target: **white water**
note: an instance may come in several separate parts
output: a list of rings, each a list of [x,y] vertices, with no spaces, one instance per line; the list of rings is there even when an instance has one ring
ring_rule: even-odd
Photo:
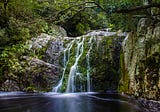
[[[87,92],[90,92],[91,90],[91,86],[90,73],[91,68],[90,65],[90,53],[92,49],[93,45],[92,39],[93,41],[94,36],[92,36],[89,41],[88,43],[90,47],[88,51],[86,56],[87,60]]]
[[[83,53],[83,49],[84,51],[83,47],[84,41],[84,37],[82,37],[82,41],[79,42],[78,40],[77,44],[76,55],[76,59],[74,64],[71,68],[70,70],[68,79],[66,92],[74,92],[76,90],[75,85],[75,76],[77,72],[77,70],[78,62]]]
[[[130,35],[128,34],[130,33],[128,33],[125,38],[122,44],[123,46],[127,43],[126,42]]]
[[[72,47],[75,40],[73,40],[66,46],[68,47],[64,50],[63,63],[64,68],[63,69],[63,73],[61,78],[57,86],[55,87],[53,87],[52,91],[55,92],[60,92],[60,90],[62,86],[65,73],[67,66],[68,63],[70,58],[70,51]],[[68,54],[67,52],[68,50]]]
[[[56,87],[53,87],[52,91],[55,92],[60,92],[66,90],[64,91],[68,93],[79,92],[91,92],[92,90],[92,81],[90,77],[91,75],[90,55],[91,52],[94,46],[93,45],[95,41],[98,49],[99,43],[101,40],[102,39],[101,36],[115,36],[113,35],[122,36],[126,36],[127,39],[127,33],[118,33],[117,35],[117,32],[109,32],[108,30],[106,31],[95,31],[91,32],[86,35],[80,37],[74,38],[64,38],[67,39],[74,39],[66,46],[68,47],[64,50],[63,63],[63,69],[62,76]],[[85,58],[81,56],[84,55],[86,56],[86,65],[83,66],[86,67],[85,73],[81,71],[81,67],[79,65],[80,57]],[[87,50],[85,46],[85,52],[83,52],[84,50],[84,44],[85,38],[88,38],[88,36],[90,37],[87,48]],[[71,50],[75,49],[75,58],[70,56],[71,54]],[[73,48],[73,43],[74,45],[76,44],[75,48]],[[63,85],[63,89],[62,91],[62,87]],[[67,71],[68,73],[68,74],[66,73]],[[71,60],[69,59],[72,58]],[[71,61],[72,59],[72,63]]]

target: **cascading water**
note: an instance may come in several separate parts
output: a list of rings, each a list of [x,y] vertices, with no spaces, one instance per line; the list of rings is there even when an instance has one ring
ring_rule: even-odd
[[[89,41],[88,44],[90,47],[88,51],[86,56],[87,62],[87,92],[90,92],[91,90],[91,86],[90,73],[91,68],[90,67],[90,53],[92,49],[93,45],[92,39],[93,41],[94,37],[95,36],[92,36]]]
[[[62,76],[60,80],[57,85],[58,86],[53,87],[52,91],[55,92],[61,92],[61,89],[63,85],[64,79],[65,78],[67,77],[66,82],[66,88],[65,92],[85,92],[85,91],[89,92],[91,91],[91,87],[90,70],[91,70],[90,65],[90,53],[92,49],[93,45],[93,39],[95,39],[95,36],[91,36],[91,37],[88,41],[88,50],[85,55],[86,55],[86,73],[82,73],[78,70],[79,66],[78,63],[80,59],[83,54],[84,49],[84,45],[85,37],[83,36],[84,37],[80,37],[76,38],[69,43],[63,53],[63,69]],[[67,75],[66,70],[68,66],[67,66],[70,60],[70,55],[71,49],[75,49],[71,47],[73,47],[74,43],[76,43],[76,47],[77,45],[75,52],[75,60],[73,64],[70,68],[68,75]],[[84,80],[85,77],[86,81],[81,81],[80,80]],[[79,81],[78,83],[77,80],[79,80]],[[65,76],[66,73],[67,76]]]
[[[110,47],[114,48],[113,44],[112,43],[114,40],[115,35],[116,37],[116,32],[100,31],[101,32],[95,31],[94,32],[90,32],[89,34],[81,36],[82,37],[73,38],[69,38],[68,36],[69,41],[65,39],[65,42],[69,42],[63,52],[63,59],[62,57],[60,61],[62,64],[63,70],[61,73],[61,78],[57,85],[58,86],[53,87],[52,91],[55,92],[65,92],[69,93],[78,92],[89,92],[94,91],[97,89],[99,89],[96,83],[97,80],[108,80],[109,84],[107,84],[107,88],[110,84],[110,81],[114,75],[109,75],[115,73],[116,70],[112,69],[108,70],[107,66],[110,67],[114,66],[113,63],[115,62],[109,62],[113,60],[112,54],[114,49],[111,51]],[[126,37],[125,33],[124,33],[118,36]],[[92,82],[93,80],[94,85],[93,87]],[[70,40],[73,39],[72,41]],[[96,79],[99,78],[101,79]]]
[[[72,47],[75,40],[72,40],[67,46],[67,47],[64,51],[63,61],[63,65],[64,69],[63,67],[63,73],[61,78],[57,86],[55,87],[53,87],[52,91],[55,92],[60,92],[62,85],[65,73],[66,69],[70,56],[70,51]],[[68,51],[68,52],[67,53],[67,51]]]
[[[83,49],[84,51],[83,47],[84,41],[84,37],[83,37],[81,42],[78,41],[77,43],[76,58],[74,65],[72,66],[70,70],[69,75],[67,86],[66,92],[75,92],[76,88],[75,87],[75,76],[77,72],[78,64],[78,62],[83,53]]]

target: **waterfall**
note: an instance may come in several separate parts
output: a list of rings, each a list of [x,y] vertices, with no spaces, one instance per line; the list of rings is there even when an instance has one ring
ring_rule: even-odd
[[[112,84],[112,78],[114,77],[116,78],[118,73],[115,64],[115,60],[119,59],[120,58],[115,55],[112,53],[117,53],[118,47],[114,46],[117,44],[112,44],[116,42],[119,43],[118,38],[119,37],[124,37],[128,38],[127,33],[123,32],[125,33],[109,32],[108,30],[106,31],[94,31],[80,37],[70,38],[71,37],[64,38],[64,40],[63,45],[67,45],[66,47],[61,54],[59,58],[60,66],[63,67],[62,71],[60,72],[61,74],[61,78],[58,83],[52,90],[54,92],[68,92],[66,93],[73,92],[89,92],[94,91],[98,89],[99,85],[108,89],[112,88],[116,88],[115,87],[111,87],[107,84],[111,84],[114,85],[116,84]],[[105,85],[102,83],[96,84],[97,80],[100,81],[105,79],[103,78],[107,78],[104,80],[107,80]],[[112,69],[111,70],[107,67],[112,67]],[[115,75],[110,75],[112,74],[117,74]],[[65,43],[68,42],[68,44]]]
[[[63,63],[63,73],[61,78],[57,86],[55,87],[53,87],[52,91],[55,92],[60,92],[62,85],[65,73],[67,66],[70,56],[70,51],[72,47],[75,40],[72,40],[67,46],[65,50],[64,49]],[[68,52],[67,53],[67,51],[68,51]]]
[[[86,56],[87,62],[87,92],[90,92],[91,90],[91,86],[90,73],[91,68],[90,65],[90,53],[92,49],[93,45],[92,39],[93,41],[94,36],[92,36],[89,41],[88,43],[90,47],[88,51]]]
[[[84,41],[84,37],[82,37],[82,41],[78,41],[77,42],[76,58],[74,65],[71,67],[69,74],[69,78],[68,79],[66,92],[74,92],[75,90],[75,76],[77,72],[77,70],[78,62],[83,53],[83,49],[84,51],[83,47]],[[81,38],[79,39],[81,40]]]

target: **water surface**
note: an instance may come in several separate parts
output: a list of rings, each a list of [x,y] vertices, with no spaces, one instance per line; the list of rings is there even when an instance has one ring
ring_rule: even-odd
[[[28,94],[20,92],[16,93],[14,92],[10,92],[12,93],[0,93],[0,112],[143,112],[142,107],[131,98],[119,94],[111,93],[78,93],[58,94],[53,93],[33,94]]]

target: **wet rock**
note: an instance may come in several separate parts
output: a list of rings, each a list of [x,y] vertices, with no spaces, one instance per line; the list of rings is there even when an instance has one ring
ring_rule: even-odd
[[[142,106],[143,107],[147,110],[144,111],[149,112],[159,112],[160,110],[160,102],[159,101],[149,100],[148,100],[141,98],[139,99],[138,100],[138,101]]]
[[[58,75],[58,67],[54,65],[38,59],[24,56],[23,58],[26,59],[27,63],[28,63],[28,67],[26,67],[26,73],[31,74],[27,77],[30,78],[30,85],[32,85],[35,89],[36,87],[36,90],[42,91],[51,90],[53,85],[57,82],[59,76]]]
[[[142,97],[150,99],[159,100],[160,96],[160,89],[159,85],[160,73],[160,40],[159,42],[160,36],[160,28],[159,23],[155,24],[154,23],[154,28],[153,26],[148,19],[144,18],[140,20],[138,25],[137,32],[133,33],[130,33],[126,38],[123,43],[124,63],[125,72],[121,73],[123,74],[122,76],[127,74],[129,77],[129,85],[128,92],[138,97]]]

